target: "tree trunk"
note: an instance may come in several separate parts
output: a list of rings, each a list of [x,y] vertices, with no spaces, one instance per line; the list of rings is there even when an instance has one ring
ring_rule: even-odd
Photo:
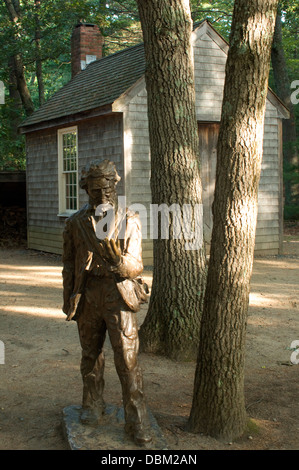
[[[292,94],[283,47],[282,36],[281,13],[278,11],[276,22],[271,55],[276,90],[278,95],[290,111],[290,119],[283,121],[284,158],[284,165],[285,171],[289,174],[290,178],[289,177],[285,179],[285,204],[289,205],[295,202],[294,197],[298,196],[298,187],[292,180],[292,174],[294,177],[294,170],[298,168],[298,152],[297,147],[296,124],[293,105],[291,101],[291,94]]]
[[[232,439],[241,435],[245,429],[247,421],[244,401],[244,367],[245,337],[249,295],[249,286],[252,270],[257,211],[257,197],[262,155],[264,115],[267,92],[271,47],[277,4],[277,0],[235,0],[229,52],[227,59],[223,106],[217,153],[216,184],[213,208],[214,219],[206,291],[203,310],[197,367],[195,376],[193,402],[189,420],[189,430],[193,432],[202,432],[217,438]]]
[[[31,115],[34,111],[34,107],[29,90],[27,86],[26,79],[25,79],[23,62],[22,58],[20,54],[16,54],[14,57],[14,70],[17,82],[17,86],[22,102],[26,115],[27,116]]]
[[[23,60],[21,55],[22,54],[18,53],[13,56],[13,65],[17,86],[22,102],[26,115],[28,116],[32,114],[34,110],[34,106],[31,97],[26,81],[24,71]],[[5,0],[5,4],[9,14],[11,21],[15,24],[18,22],[20,14],[19,7],[19,1]],[[17,36],[14,40],[17,41]]]
[[[8,64],[9,66],[9,97],[13,105],[9,107],[9,115],[10,131],[11,129],[10,135],[11,139],[15,141],[18,139],[19,135],[18,127],[22,120],[21,112],[22,110],[22,104],[18,90],[14,67],[14,59],[15,58],[11,57]]]
[[[35,3],[34,3],[36,11],[35,14],[35,35],[36,57],[36,75],[38,83],[39,99],[39,104],[40,106],[45,103],[45,92],[44,85],[42,68],[41,51],[40,41],[41,37],[40,18],[39,19],[40,11],[39,13],[40,8],[41,0],[35,0]]]
[[[151,179],[152,203],[158,205],[164,204],[169,208],[177,208],[176,215],[183,215],[184,205],[189,205],[192,215],[188,220],[192,225],[193,231],[202,229],[195,220],[195,210],[201,207],[201,184],[198,165],[198,139],[195,109],[195,97],[191,40],[192,24],[188,2],[184,0],[137,0],[143,32],[146,58],[146,80],[148,99],[148,110],[151,156]],[[194,359],[197,353],[201,310],[205,280],[205,259],[203,245],[199,244],[195,249],[186,250],[187,237],[185,233],[179,238],[173,235],[172,230],[177,220],[173,214],[170,218],[169,240],[162,236],[153,239],[154,253],[153,285],[148,312],[140,331],[141,350],[165,355],[176,360]]]

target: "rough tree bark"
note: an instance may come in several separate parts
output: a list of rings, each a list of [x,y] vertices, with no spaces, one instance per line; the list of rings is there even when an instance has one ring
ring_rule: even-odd
[[[192,24],[188,0],[137,0],[143,32],[146,60],[146,78],[151,156],[151,179],[152,203],[158,205],[165,204],[169,207],[176,203],[182,215],[184,204],[190,205],[192,217],[188,218],[195,232],[195,208],[200,206],[202,192],[198,166],[198,138],[195,108],[195,97],[191,40]],[[152,291],[148,312],[140,331],[141,350],[161,354],[177,360],[196,359],[198,345],[200,316],[205,280],[205,259],[203,246],[190,250],[186,250],[186,236],[176,240],[171,231],[176,217],[170,216],[170,239],[154,238],[154,262]]]
[[[252,269],[257,211],[257,199],[262,153],[264,115],[267,92],[271,48],[277,5],[277,0],[235,0],[229,50],[226,68],[226,77],[217,154],[216,184],[213,208],[213,226],[210,257],[201,327],[199,350],[194,386],[193,402],[189,420],[189,430],[193,432],[201,432],[220,439],[234,439],[244,432],[247,422],[244,400],[244,367],[245,337],[249,295],[249,287]]]

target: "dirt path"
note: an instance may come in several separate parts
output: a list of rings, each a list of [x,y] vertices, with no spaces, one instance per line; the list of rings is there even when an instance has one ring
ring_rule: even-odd
[[[299,427],[299,364],[292,364],[290,347],[292,342],[299,339],[299,300],[298,291],[299,269],[299,233],[285,236],[285,255],[280,257],[259,258],[255,260],[251,291],[247,339],[246,396],[248,414],[255,420],[258,428],[235,443],[220,443],[213,439],[184,432],[184,425],[189,415],[193,391],[194,363],[178,364],[164,358],[141,354],[140,359],[144,372],[145,388],[149,406],[158,421],[171,450],[216,449],[251,449],[299,449],[298,439]],[[0,449],[64,450],[68,448],[61,429],[61,419],[63,407],[81,403],[80,350],[75,322],[65,322],[65,316],[61,311],[62,293],[60,257],[22,249],[0,249],[0,340],[5,344],[5,364],[0,364]],[[105,398],[116,404],[120,404],[120,386],[114,368],[111,350],[107,343],[106,387]],[[150,282],[152,273],[145,271],[145,276]],[[139,315],[140,324],[145,313],[144,309]]]

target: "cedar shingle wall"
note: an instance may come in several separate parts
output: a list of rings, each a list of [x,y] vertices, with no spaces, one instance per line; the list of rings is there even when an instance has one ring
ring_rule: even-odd
[[[279,149],[280,148],[279,139],[279,131],[277,115],[277,110],[269,101],[267,102],[264,133],[264,142],[262,166],[258,200],[259,201],[258,212],[258,217],[256,237],[256,251],[261,254],[277,254],[280,248],[280,225],[282,222],[280,219],[281,191],[281,173]]]
[[[225,65],[227,57],[225,53],[219,47],[208,35],[204,35],[194,43],[194,60],[195,80],[196,102],[196,113],[198,121],[220,121],[223,95],[223,90],[225,75]]]
[[[35,249],[57,253],[61,253],[62,243],[62,234],[65,218],[58,216],[58,159],[57,128],[51,128],[46,130],[26,135],[27,159],[27,193],[28,215],[28,247]],[[83,166],[89,161],[97,158],[102,159],[107,158],[112,160],[116,163],[118,171],[122,179],[119,185],[119,194],[123,193],[122,135],[122,118],[119,114],[86,121],[78,124],[79,176]],[[85,191],[80,190],[79,197],[79,206],[81,207],[88,201]]]
[[[127,174],[127,182],[126,193],[128,205],[135,204],[142,204],[146,209],[148,215],[151,201],[150,176],[150,151],[148,129],[147,104],[147,96],[145,88],[130,101],[128,109],[124,116],[125,162],[125,166],[130,170]],[[152,249],[153,245],[150,235],[149,219],[145,213],[139,212],[143,231],[143,259],[144,265],[152,265]]]
[[[59,227],[59,219],[57,219],[58,207],[58,180],[57,147],[57,133],[55,129],[47,129],[47,130],[26,135],[27,168],[28,225],[37,225],[45,227],[51,225],[56,228]]]
[[[79,161],[79,173],[88,161],[96,159],[108,159],[115,162],[118,172],[122,179],[121,180],[118,185],[118,194],[123,194],[124,189],[123,180],[123,150],[122,127],[122,117],[120,114],[98,118],[95,120],[84,121],[78,125],[78,135],[79,139],[78,143]],[[80,208],[87,200],[87,196],[85,192],[80,189]]]
[[[264,142],[264,152],[259,192],[259,208],[256,241],[256,254],[273,254],[278,253],[280,242],[279,236],[280,232],[279,210],[280,204],[280,166],[277,109],[267,100]],[[150,179],[150,154],[148,134],[147,107],[146,92],[144,88],[130,101],[124,121],[125,133],[126,165],[128,169],[128,179],[129,183],[128,196],[129,203],[140,203],[149,208],[151,200]],[[194,43],[194,57],[196,100],[196,112],[198,121],[220,121],[225,73],[226,54],[219,47],[208,35],[204,35]],[[144,264],[152,265],[152,242],[149,238],[149,219],[142,218],[144,228],[148,228],[147,237],[143,243],[143,250]],[[216,168],[213,162],[210,167]]]

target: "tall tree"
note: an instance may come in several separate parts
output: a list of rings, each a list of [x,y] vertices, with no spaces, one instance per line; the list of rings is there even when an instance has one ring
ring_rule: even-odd
[[[173,204],[182,211],[184,207],[190,207],[190,217],[187,222],[192,221],[192,231],[196,228],[196,210],[201,204],[201,184],[198,166],[198,139],[195,109],[195,96],[191,42],[192,24],[188,0],[137,0],[143,32],[146,60],[146,82],[148,98],[148,111],[151,157],[151,178],[152,204],[159,206],[164,204],[170,209]],[[154,261],[152,290],[148,312],[140,331],[141,346],[142,350],[166,355],[171,358],[179,360],[195,358],[198,345],[201,305],[203,297],[205,272],[205,259],[203,246],[197,246],[196,249],[186,250],[186,243],[190,242],[187,234],[183,233],[179,239],[173,235],[177,213],[170,217],[170,228],[169,239],[160,236],[153,240],[154,245],[153,252]]]
[[[40,14],[40,10],[41,0],[34,0],[34,4],[35,12],[34,16],[35,18],[35,36],[36,58],[36,75],[38,83],[39,99],[39,105],[41,106],[45,101],[45,91],[43,75],[42,69],[41,48],[41,35]]]
[[[252,270],[257,212],[257,197],[262,155],[264,116],[267,92],[272,40],[278,0],[235,0],[229,50],[227,61],[222,113],[217,152],[216,184],[213,208],[213,226],[210,257],[201,327],[198,358],[194,386],[193,402],[189,420],[189,429],[193,432],[202,432],[218,438],[234,439],[242,434],[247,422],[244,400],[244,367],[245,339],[249,294],[249,287]]]
[[[11,63],[13,67],[13,72],[15,75],[17,86],[24,108],[25,112],[27,116],[33,113],[34,107],[29,90],[27,84],[24,71],[23,58],[20,52],[16,51],[12,57]],[[14,41],[18,43],[18,38],[19,34],[18,29],[18,25],[21,16],[19,0],[5,0],[5,4],[11,21],[14,26],[15,26]]]

